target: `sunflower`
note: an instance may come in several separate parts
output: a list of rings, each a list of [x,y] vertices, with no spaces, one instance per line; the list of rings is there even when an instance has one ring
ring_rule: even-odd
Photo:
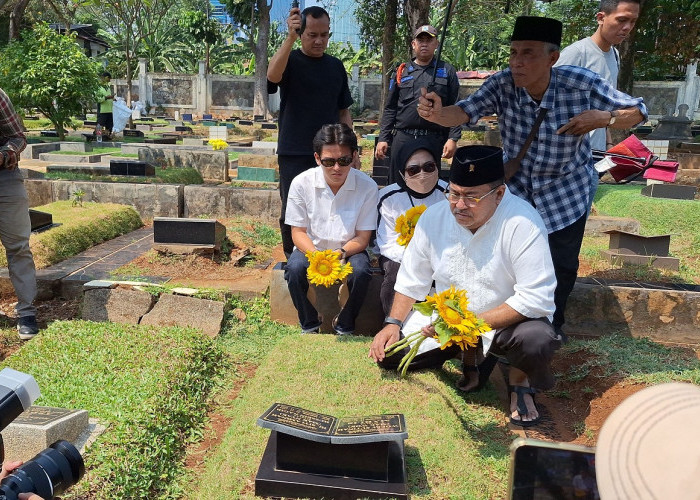
[[[228,143],[224,140],[220,139],[210,139],[208,142],[209,146],[210,144],[214,150],[220,150],[225,149],[228,147]]]
[[[417,223],[420,217],[427,208],[427,205],[420,205],[415,207],[412,207],[398,217],[395,224],[395,230],[399,235],[397,238],[397,243],[402,246],[406,246],[411,240]]]
[[[339,252],[332,250],[306,252],[306,256],[309,262],[309,266],[307,270],[307,278],[311,284],[329,287],[348,276],[352,272],[352,268],[349,263],[341,264]]]

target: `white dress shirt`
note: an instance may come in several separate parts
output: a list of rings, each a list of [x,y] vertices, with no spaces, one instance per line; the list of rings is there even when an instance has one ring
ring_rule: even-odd
[[[317,250],[337,249],[355,236],[357,231],[376,229],[377,217],[377,185],[368,175],[351,167],[347,179],[335,195],[326,182],[323,173],[324,166],[318,166],[303,172],[295,177],[290,186],[284,222],[292,227],[304,227]]]

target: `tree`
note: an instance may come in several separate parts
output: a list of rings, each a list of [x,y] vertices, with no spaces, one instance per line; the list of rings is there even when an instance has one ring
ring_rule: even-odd
[[[131,106],[131,86],[133,78],[133,68],[137,58],[138,51],[144,39],[158,30],[166,18],[167,13],[174,4],[174,0],[85,0],[85,7],[94,19],[101,19],[109,31],[123,42],[123,46],[117,48],[123,51],[126,70],[126,80],[127,90],[126,101],[127,105]]]
[[[210,62],[210,47],[220,39],[220,25],[216,20],[209,18],[209,14],[201,11],[187,11],[182,12],[178,25],[191,37],[196,41],[205,45],[205,66],[207,74],[211,71]]]
[[[0,60],[0,85],[18,108],[36,108],[52,122],[61,141],[65,138],[64,129],[71,121],[71,117],[81,112],[89,104],[95,102],[100,83],[99,78],[99,65],[88,58],[76,43],[73,35],[61,35],[44,24],[37,24],[32,31],[23,32],[20,40],[11,41],[3,51]]]
[[[267,0],[223,0],[223,4],[239,30],[244,33],[248,46],[255,57],[255,81],[253,105],[253,114],[267,116],[269,112],[267,104],[268,99],[267,92],[267,50],[270,37],[270,9],[272,9],[272,0],[268,6]]]

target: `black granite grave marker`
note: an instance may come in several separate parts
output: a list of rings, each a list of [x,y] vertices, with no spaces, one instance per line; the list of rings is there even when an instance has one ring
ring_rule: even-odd
[[[140,121],[147,122],[152,122],[155,120],[151,117],[142,117],[141,116]]]
[[[186,132],[190,133],[193,131],[191,127],[187,126],[176,126],[175,129],[176,132]]]
[[[187,121],[192,122],[193,116],[192,118],[192,114],[182,114],[182,121]]]
[[[146,176],[155,176],[155,166],[147,162],[135,160],[116,160],[112,159],[110,162],[110,175]]]
[[[96,126],[97,124],[97,122],[93,120],[84,120],[83,123],[83,125],[87,127],[90,126]]]
[[[261,126],[262,129],[276,130],[277,129],[277,125],[274,123],[262,123]]]
[[[397,414],[344,418],[340,419],[289,405],[275,403],[257,421],[258,425],[272,430],[255,482],[255,493],[259,496],[277,496],[303,498],[408,498],[408,489],[406,481],[403,444],[407,434],[403,415]]]
[[[263,115],[254,115],[253,120],[256,122],[260,122],[265,120],[265,116]]]
[[[203,120],[212,120],[212,118],[213,118],[211,114],[203,114],[202,117]]]
[[[56,131],[54,130],[45,130],[40,132],[40,136],[45,137],[58,137],[58,135]]]
[[[670,235],[647,236],[616,230],[604,231],[610,235],[609,249],[626,249],[638,255],[644,255],[649,256],[653,255],[660,256],[668,256],[670,244]]]
[[[172,145],[177,144],[177,138],[173,137],[163,137],[159,138],[147,138],[143,141],[146,143],[157,144],[168,144]]]
[[[196,219],[155,217],[153,222],[154,240],[154,244],[171,244],[194,245],[211,245],[218,248],[225,238],[226,232],[225,226],[214,219]]]
[[[238,124],[240,125],[251,126],[253,125],[253,121],[247,120],[238,120]]]
[[[143,131],[134,129],[124,129],[123,132],[123,136],[126,137],[144,137],[144,135]]]
[[[31,224],[31,231],[39,231],[47,229],[53,226],[52,214],[35,210],[33,209],[29,209],[29,213]]]
[[[696,186],[669,184],[651,184],[643,188],[641,192],[642,195],[655,198],[660,198],[684,200],[694,200],[697,190]]]

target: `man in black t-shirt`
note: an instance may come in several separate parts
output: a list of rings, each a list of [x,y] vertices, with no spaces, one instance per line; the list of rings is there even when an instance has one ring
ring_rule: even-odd
[[[280,225],[284,252],[289,257],[294,247],[291,236],[291,228],[283,223],[289,186],[296,175],[316,165],[313,153],[313,137],[324,124],[343,122],[352,128],[352,120],[349,107],[353,102],[349,89],[347,74],[341,61],[325,53],[330,35],[330,17],[322,7],[312,6],[300,13],[299,8],[292,8],[287,20],[288,34],[282,45],[270,60],[267,75],[269,93],[274,93],[280,88],[281,98],[279,118],[278,161],[280,176],[280,194],[282,202]],[[296,39],[301,39],[301,49],[292,50]]]

